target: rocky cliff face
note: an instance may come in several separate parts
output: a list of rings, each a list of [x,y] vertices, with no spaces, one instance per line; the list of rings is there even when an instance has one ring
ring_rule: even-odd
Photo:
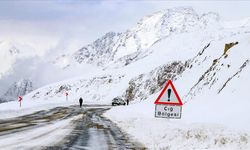
[[[170,62],[167,64],[156,68],[150,72],[146,74],[142,74],[137,77],[134,78],[129,81],[129,85],[122,97],[131,101],[136,100],[144,100],[148,98],[148,96],[160,91],[164,86],[168,80],[172,80],[174,81],[181,75],[188,65],[188,62],[175,61],[174,62]]]

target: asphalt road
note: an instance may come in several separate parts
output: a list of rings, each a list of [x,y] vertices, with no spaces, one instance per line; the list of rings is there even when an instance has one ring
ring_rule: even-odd
[[[55,150],[81,150],[79,149],[88,150],[92,149],[97,150],[106,150],[119,149],[123,150],[128,149],[133,149],[137,150],[141,149],[145,149],[139,142],[134,141],[111,121],[106,118],[102,117],[102,114],[110,108],[106,106],[84,106],[81,109],[77,106],[71,106],[69,107],[58,107],[53,109],[40,111],[32,114],[10,119],[0,120],[0,143],[4,143],[4,140],[8,140],[8,144],[3,144],[2,148],[7,149],[32,149]],[[21,140],[20,141],[10,140],[9,141],[7,137],[12,137],[18,134],[26,133],[27,131],[34,130],[38,128],[46,127],[47,125],[59,122],[79,115],[81,115],[80,119],[73,120],[71,132],[62,139],[63,140],[58,141],[52,145],[44,145],[36,147],[26,147],[22,145],[22,147],[17,145],[26,142]],[[32,138],[28,140],[32,143]],[[46,133],[42,136],[46,137]],[[35,142],[32,144],[35,145]]]

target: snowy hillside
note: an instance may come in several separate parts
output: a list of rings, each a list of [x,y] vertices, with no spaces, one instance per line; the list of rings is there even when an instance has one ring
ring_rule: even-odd
[[[130,101],[132,105],[113,108],[104,115],[117,123],[125,131],[129,133],[132,137],[141,142],[151,149],[250,149],[250,131],[250,117],[248,117],[250,104],[248,88],[250,70],[249,66],[250,52],[250,26],[246,23],[242,26],[235,26],[237,21],[225,23],[219,20],[219,15],[215,13],[198,14],[191,8],[174,8],[155,13],[142,19],[135,27],[122,33],[116,33],[110,32],[88,45],[77,51],[72,55],[62,55],[53,62],[68,71],[75,67],[88,65],[98,66],[99,69],[87,70],[78,77],[62,81],[39,88],[24,96],[23,112],[32,106],[42,109],[46,105],[65,105],[76,104],[79,97],[83,97],[84,103],[91,104],[110,104],[114,97],[119,96]],[[154,117],[154,101],[169,78],[173,81],[184,103],[182,119],[178,120],[159,119]],[[16,105],[16,102],[9,102],[1,106]],[[9,111],[5,108],[1,108],[0,113]],[[69,93],[68,101],[65,96],[65,92]],[[19,109],[17,104],[13,111]]]
[[[140,140],[153,149],[165,148],[168,149],[183,149],[188,147],[190,149],[249,149],[250,128],[249,127],[250,120],[248,116],[250,103],[247,85],[249,84],[249,58],[250,54],[248,50],[250,46],[249,40],[250,36],[249,32],[217,41],[212,42],[197,53],[195,57],[189,60],[188,67],[174,82],[175,85],[185,104],[183,106],[182,120],[154,119],[154,102],[159,94],[159,92],[152,95],[142,102],[126,108],[122,107],[113,109],[105,115],[112,119],[121,126],[124,130],[133,135],[136,140]],[[237,41],[240,43],[232,47],[225,55],[223,52],[225,43],[233,42]],[[120,116],[121,113],[127,115]]]

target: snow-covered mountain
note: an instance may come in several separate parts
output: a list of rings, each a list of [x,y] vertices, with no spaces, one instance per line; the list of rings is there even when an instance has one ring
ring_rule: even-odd
[[[103,70],[81,70],[79,77],[57,82],[35,90],[25,96],[23,100],[38,105],[55,103],[57,104],[76,103],[79,97],[83,97],[85,103],[110,104],[113,98],[117,96],[130,100],[133,105],[126,107],[111,108],[105,115],[113,120],[126,131],[139,140],[143,140],[144,144],[153,149],[171,149],[174,144],[178,143],[177,149],[183,149],[187,148],[194,149],[216,148],[220,147],[227,148],[250,148],[249,144],[250,136],[249,132],[240,133],[232,131],[227,132],[229,127],[244,130],[249,130],[250,117],[243,117],[250,113],[249,109],[250,103],[248,99],[250,96],[247,88],[250,83],[249,75],[250,71],[249,65],[250,53],[250,26],[246,23],[236,27],[237,21],[223,22],[217,13],[197,14],[193,9],[184,7],[164,10],[143,18],[136,26],[122,33],[109,32],[102,37],[72,54],[65,54],[56,58],[53,63],[60,66],[64,73],[80,66],[91,65]],[[183,110],[183,118],[179,121],[159,121],[154,118],[154,101],[169,78],[173,81],[184,103]],[[165,129],[160,131],[151,127],[159,126]],[[193,140],[203,144],[192,145]],[[168,128],[175,129],[175,132],[167,132]],[[65,97],[65,92],[69,93],[68,102]],[[31,106],[23,104],[23,108]],[[158,140],[165,144],[159,145]],[[143,128],[140,124],[147,125]],[[222,125],[217,129],[217,124]],[[138,130],[139,134],[132,131]],[[179,138],[176,142],[173,138]],[[192,123],[201,124],[196,126]]]
[[[159,41],[172,35],[176,35],[182,33],[188,32],[192,32],[198,30],[203,30],[207,28],[220,28],[219,19],[220,21],[219,15],[215,13],[210,13],[199,15],[190,7],[179,7],[158,12],[152,15],[145,17],[138,22],[136,26],[122,33],[118,33],[110,32],[106,34],[92,43],[82,48],[77,51],[72,55],[67,55],[68,59],[74,60],[79,63],[87,63],[94,64],[100,66],[109,66],[111,62],[111,64],[115,64],[119,66],[125,66],[146,56],[150,53],[149,48]],[[63,59],[58,58],[58,60],[64,61],[67,58]],[[70,61],[69,63],[64,66],[70,66]],[[66,57],[63,54],[62,57]]]
[[[197,67],[202,69],[189,74],[195,74],[190,83],[190,87],[186,88],[182,96],[189,97],[197,94],[208,85],[212,86],[218,79],[214,79],[214,76],[210,77],[205,77],[211,74],[216,74],[220,69],[216,71],[214,67],[219,68],[217,63],[229,55],[223,52],[225,45],[234,42],[239,42],[235,47],[241,45],[240,36],[243,40],[248,37],[250,32],[248,26],[234,28],[225,26],[225,22],[220,21],[218,14],[212,12],[200,15],[195,12],[192,8],[180,7],[158,12],[150,16],[144,17],[134,28],[130,29],[123,33],[117,33],[109,32],[99,39],[77,51],[72,55],[62,55],[63,60],[70,59],[68,66],[77,64],[72,63],[72,59],[79,63],[78,65],[93,64],[106,68],[103,72],[94,73],[90,76],[57,83],[60,85],[67,85],[78,90],[67,89],[75,94],[82,88],[84,89],[79,94],[83,95],[84,90],[90,91],[82,84],[99,86],[106,83],[106,77],[116,78],[116,76],[122,75],[119,81],[123,83],[121,92],[115,94],[128,98],[132,88],[133,98],[130,100],[140,100],[144,99],[160,90],[168,79],[176,80],[188,71],[195,70]],[[50,87],[49,93],[54,91],[54,95],[57,95],[60,86]],[[94,96],[89,101],[95,102],[98,96]],[[101,81],[100,85],[95,83],[94,79]],[[40,95],[44,92],[39,92],[39,98],[47,95]],[[104,102],[104,97],[99,97],[98,102],[101,98]],[[59,57],[54,63],[61,60]],[[230,63],[225,66],[233,66]],[[208,51],[207,49],[218,49]],[[245,64],[249,61],[244,60]],[[81,82],[80,85],[75,83]],[[111,99],[109,96],[108,103]]]

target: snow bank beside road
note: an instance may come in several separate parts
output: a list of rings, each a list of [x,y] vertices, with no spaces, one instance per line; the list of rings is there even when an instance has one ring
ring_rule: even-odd
[[[229,149],[233,150],[238,149],[250,149],[250,134],[247,132],[241,132],[237,130],[228,128],[222,124],[211,123],[192,123],[188,122],[184,119],[177,120],[173,120],[158,118],[154,118],[154,101],[158,95],[156,94],[144,101],[140,103],[127,106],[114,107],[103,115],[107,117],[113,121],[126,132],[132,136],[136,140],[140,142],[150,149],[169,149],[173,150],[190,149]],[[212,117],[208,115],[207,117]]]

